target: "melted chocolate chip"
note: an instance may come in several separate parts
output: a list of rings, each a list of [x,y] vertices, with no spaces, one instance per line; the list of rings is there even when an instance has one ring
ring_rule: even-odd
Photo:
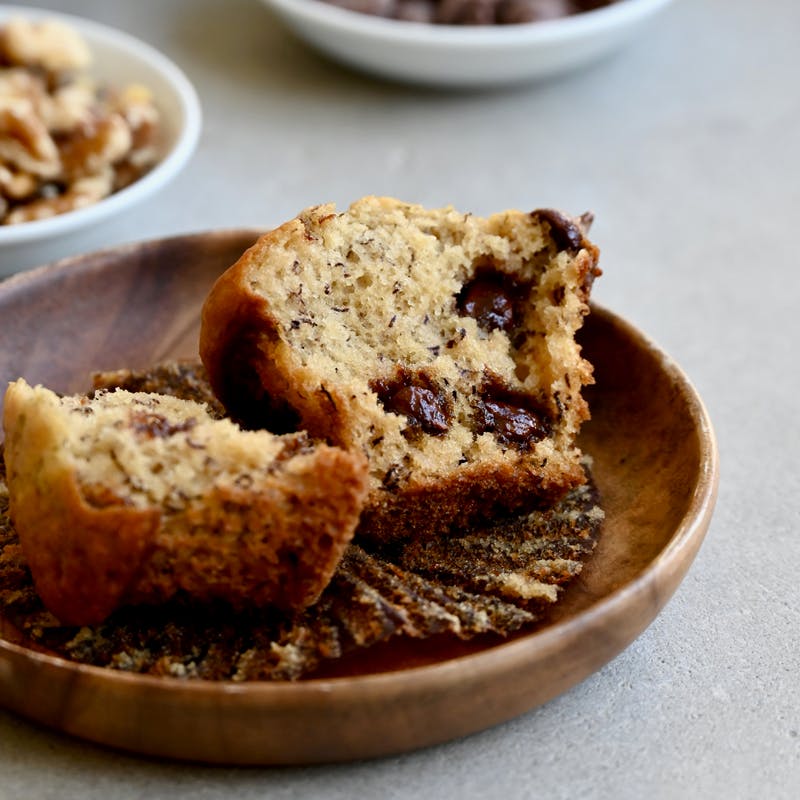
[[[449,408],[445,395],[425,373],[412,374],[400,368],[392,379],[375,381],[370,385],[387,411],[406,416],[411,426],[431,435],[441,435],[449,430]]]
[[[548,223],[550,235],[558,250],[565,250],[575,255],[583,246],[583,233],[577,224],[557,210],[551,209],[539,209],[531,212],[531,216],[544,221]]]
[[[432,434],[440,434],[446,432],[449,426],[444,410],[442,399],[429,389],[416,386],[405,386],[398,390],[390,399],[390,405],[394,413],[405,414],[412,423],[418,425],[426,432]]]
[[[457,299],[457,306],[461,314],[475,318],[480,327],[488,331],[499,329],[505,331],[512,330],[514,323],[514,306],[513,287],[500,273],[479,275],[464,286]]]
[[[478,407],[482,416],[481,424],[484,431],[491,431],[502,443],[525,445],[539,441],[548,435],[548,427],[540,416],[531,410],[502,401],[490,400],[483,400]]]
[[[525,449],[551,434],[551,424],[547,414],[529,395],[509,389],[496,379],[489,379],[482,388],[475,408],[477,428],[480,433],[490,432],[502,443]]]

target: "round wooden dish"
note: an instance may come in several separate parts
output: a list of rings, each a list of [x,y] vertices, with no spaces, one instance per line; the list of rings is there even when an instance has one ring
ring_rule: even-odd
[[[394,651],[394,660],[364,661],[349,674],[294,683],[207,683],[145,677],[73,664],[0,639],[0,704],[35,721],[96,742],[161,757],[244,764],[311,763],[378,756],[429,745],[485,728],[531,709],[579,682],[619,653],[653,620],[683,578],[701,543],[713,510],[718,477],[717,453],[713,432],[703,404],[680,369],[632,326],[604,309],[595,308],[581,335],[586,354],[595,365],[597,383],[588,393],[594,416],[581,440],[592,458],[607,517],[597,550],[580,577],[566,592],[549,625],[500,644],[450,652],[417,644]],[[255,231],[222,231],[133,245],[76,258],[0,283],[0,385],[18,376],[67,392],[86,390],[91,370],[147,366],[170,357],[195,355],[199,309],[211,283],[257,235]]]

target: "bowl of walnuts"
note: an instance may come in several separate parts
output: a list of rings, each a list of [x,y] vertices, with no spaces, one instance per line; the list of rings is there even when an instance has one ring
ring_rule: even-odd
[[[202,125],[198,98],[188,79],[174,63],[148,45],[124,33],[87,20],[45,10],[0,6],[0,247],[38,241],[96,223],[152,195],[179,172],[194,151]]]
[[[540,80],[593,63],[631,40],[669,0],[262,0],[297,36],[330,57],[349,66],[383,78],[447,89],[480,89]]]

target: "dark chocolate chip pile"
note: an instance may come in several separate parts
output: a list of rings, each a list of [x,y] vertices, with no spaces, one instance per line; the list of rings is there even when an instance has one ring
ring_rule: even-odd
[[[609,5],[615,0],[324,0],[324,2],[352,11],[405,21],[452,25],[482,25],[527,23],[555,19]]]

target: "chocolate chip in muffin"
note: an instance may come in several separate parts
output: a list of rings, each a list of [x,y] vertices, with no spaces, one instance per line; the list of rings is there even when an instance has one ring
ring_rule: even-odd
[[[445,394],[425,372],[410,373],[403,369],[399,369],[391,379],[380,379],[372,382],[371,388],[375,391],[386,410],[406,416],[411,426],[431,435],[439,435],[447,432],[450,420],[450,410]]]
[[[475,278],[467,283],[457,297],[457,307],[460,314],[474,318],[480,327],[488,332],[497,329],[510,333],[515,323],[515,306],[521,294],[520,287],[508,276],[499,271],[483,269],[476,272]]]
[[[584,238],[583,231],[574,221],[555,209],[538,209],[530,213],[533,217],[548,223],[550,235],[557,248],[573,254],[578,252],[584,244]]]
[[[478,432],[491,432],[499,442],[524,450],[529,449],[534,443],[543,439],[551,433],[552,425],[545,410],[537,405],[528,394],[510,389],[494,376],[490,376],[482,386],[475,408],[475,421]]]

